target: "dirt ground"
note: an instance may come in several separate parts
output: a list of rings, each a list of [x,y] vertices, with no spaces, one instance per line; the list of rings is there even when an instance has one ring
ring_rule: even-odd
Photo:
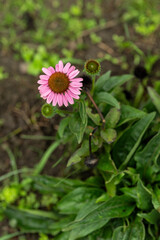
[[[25,64],[21,61],[15,60],[13,51],[5,52],[6,53],[0,51],[0,66],[3,66],[5,70],[9,75],[7,79],[0,81],[0,117],[3,121],[3,123],[0,127],[0,137],[1,141],[0,152],[0,176],[11,171],[10,160],[6,152],[3,148],[3,144],[7,144],[13,152],[16,158],[18,168],[22,168],[25,166],[31,168],[35,166],[38,162],[43,153],[51,143],[53,141],[37,140],[32,140],[24,139],[24,135],[55,136],[60,117],[55,117],[51,120],[45,119],[40,113],[41,107],[44,102],[39,97],[37,87],[38,76],[34,77],[26,73]],[[84,61],[91,58],[103,57],[105,53],[111,54],[115,57],[120,57],[121,55],[118,51],[112,39],[112,34],[125,35],[124,26],[119,20],[121,14],[118,10],[118,1],[111,1],[107,4],[104,0],[104,13],[108,21],[108,28],[107,26],[100,30],[95,29],[95,31],[102,39],[102,44],[92,44],[90,40],[88,32],[84,33],[84,37],[81,39],[88,45],[87,49],[79,52],[75,52],[75,57],[83,59]],[[159,31],[145,39],[135,34],[131,26],[129,26],[129,30],[131,38],[145,53],[149,50],[153,53],[160,53],[160,49],[158,45],[160,37]],[[54,162],[62,155],[65,150],[65,146],[60,146],[50,158],[43,172],[43,173],[55,176],[62,176],[65,166],[64,162],[55,168],[51,168]],[[119,75],[125,72],[119,65],[114,65],[107,61],[102,62],[102,74],[108,70],[112,70],[112,75]],[[7,227],[7,223],[3,222],[0,226],[0,237],[3,232],[11,233],[14,231]],[[130,68],[129,68],[131,72],[134,68],[133,63],[133,57],[130,52],[125,52]],[[26,239],[37,239],[35,236],[31,235]]]

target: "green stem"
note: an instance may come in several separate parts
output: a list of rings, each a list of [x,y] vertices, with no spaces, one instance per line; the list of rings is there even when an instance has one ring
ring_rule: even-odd
[[[92,76],[92,84],[91,95],[93,96],[94,91],[95,83],[96,76],[94,76],[96,75]]]

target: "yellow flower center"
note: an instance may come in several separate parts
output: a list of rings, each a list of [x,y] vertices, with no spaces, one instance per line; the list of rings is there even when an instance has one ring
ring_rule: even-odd
[[[69,84],[69,80],[66,74],[60,72],[56,72],[54,73],[50,76],[50,77],[48,81],[48,84],[51,90],[56,93],[64,93],[68,88]]]

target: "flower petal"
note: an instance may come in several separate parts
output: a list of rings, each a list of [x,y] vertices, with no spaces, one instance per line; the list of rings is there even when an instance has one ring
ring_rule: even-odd
[[[69,85],[73,87],[82,87],[84,85],[81,83],[75,82],[71,82]]]
[[[63,72],[63,63],[60,59],[59,64],[59,72]]]
[[[49,76],[45,75],[40,75],[40,79],[43,80],[48,80],[49,78]]]
[[[62,97],[61,94],[58,94],[57,98],[58,104],[60,107],[63,105]]]
[[[57,94],[55,92],[54,97],[52,103],[53,106],[56,106],[57,102]]]
[[[69,90],[67,91],[69,95],[73,98],[77,99],[81,98],[79,96],[73,93]]]
[[[73,93],[79,95],[81,94],[81,91],[80,93],[79,88],[68,87],[70,88],[68,89]]]
[[[37,83],[40,84],[44,85],[48,85],[48,81],[44,80],[38,80]]]
[[[42,68],[42,70],[46,75],[51,76],[52,73],[50,72],[51,71],[46,68]]]
[[[74,70],[76,71],[72,71],[69,75],[70,80],[71,79],[78,75],[79,74],[79,70]]]
[[[51,89],[50,89],[46,91],[41,94],[41,97],[47,96],[51,93]]]
[[[48,95],[47,100],[48,105],[49,104],[53,101],[54,95],[54,93],[52,92]]]
[[[76,66],[71,66],[68,71],[67,74],[68,75],[77,68],[74,67]]]
[[[71,64],[71,63],[68,62],[63,69],[63,73],[67,73],[69,68],[70,68]]]
[[[53,74],[55,71],[53,67],[51,66],[48,68],[51,73]]]
[[[67,100],[70,104],[73,104],[74,102],[72,97],[66,92],[65,91],[65,96]]]
[[[59,64],[55,64],[57,65],[55,66],[56,72],[59,72]]]
[[[70,81],[78,82],[82,82],[83,80],[83,78],[73,78],[75,79],[70,79]]]
[[[68,106],[68,102],[65,96],[66,95],[62,95],[63,102],[66,107]]]

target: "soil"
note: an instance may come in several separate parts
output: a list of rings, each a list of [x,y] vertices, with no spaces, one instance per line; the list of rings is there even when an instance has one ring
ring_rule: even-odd
[[[55,136],[60,119],[60,117],[55,117],[51,120],[45,119],[40,113],[43,100],[39,98],[37,87],[38,76],[34,77],[26,73],[26,67],[24,62],[15,60],[14,53],[13,51],[4,52],[0,51],[0,66],[3,66],[5,71],[9,74],[7,79],[0,81],[0,119],[4,121],[0,128],[0,139],[1,143],[0,150],[0,176],[7,173],[12,170],[9,157],[4,148],[4,144],[7,144],[14,154],[16,158],[18,169],[25,167],[32,168],[38,163],[42,154],[53,141],[24,139],[24,135]],[[106,27],[94,31],[103,39],[101,44],[92,44],[89,37],[89,33],[86,32],[80,41],[84,41],[87,46],[86,50],[79,51],[75,51],[75,57],[83,59],[84,61],[91,58],[103,57],[107,53],[112,54],[112,56],[120,58],[121,54],[117,49],[112,39],[112,34],[125,35],[124,25],[119,21],[121,13],[122,12],[118,10],[120,5],[120,1],[103,1],[104,16],[112,27]],[[160,51],[158,44],[160,37],[158,31],[147,38],[143,38],[135,34],[131,25],[129,28],[130,37],[145,53],[151,50],[151,53],[158,54]],[[51,167],[56,160],[60,157],[65,150],[65,146],[60,146],[50,158],[43,171],[44,174],[55,176],[63,176],[67,159],[55,168]],[[119,65],[115,65],[105,60],[102,64],[102,73],[111,70],[113,75],[119,75],[126,72]],[[8,225],[7,221],[0,223],[0,236],[14,232]],[[125,53],[131,72],[134,67],[133,64],[133,58],[129,51],[126,51]],[[38,239],[35,235],[31,234],[25,239]]]

